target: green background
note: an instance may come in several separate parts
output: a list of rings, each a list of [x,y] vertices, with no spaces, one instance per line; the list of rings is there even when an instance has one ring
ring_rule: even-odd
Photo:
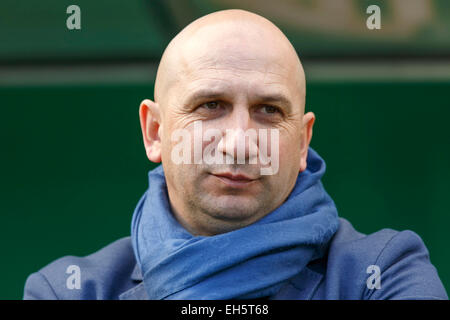
[[[187,21],[171,13],[171,7],[158,2],[132,1],[127,2],[111,1],[93,5],[85,1],[77,1],[82,9],[82,30],[69,33],[65,27],[67,1],[45,1],[39,6],[19,1],[2,1],[0,8],[0,96],[0,213],[1,273],[0,299],[21,299],[26,276],[63,255],[87,255],[117,239],[129,235],[131,218],[136,203],[147,187],[147,171],[154,167],[145,156],[138,119],[138,107],[141,99],[153,97],[154,72],[159,56],[171,37]],[[411,229],[421,236],[446,288],[450,288],[449,214],[450,149],[448,120],[450,116],[450,76],[401,78],[393,81],[391,75],[365,79],[335,75],[326,79],[314,73],[314,67],[324,56],[335,62],[335,53],[353,55],[356,50],[330,42],[329,46],[311,36],[304,62],[306,73],[312,77],[307,86],[307,109],[317,115],[312,144],[328,164],[323,184],[335,201],[341,216],[349,219],[358,231],[369,234],[382,228]],[[387,41],[377,54],[390,57],[400,54],[407,58],[409,48],[421,42],[422,31],[417,36],[394,48]],[[449,43],[440,38],[441,28],[435,27],[437,35],[424,46],[425,64],[427,55],[446,56]],[[191,19],[220,7],[213,1],[187,1],[183,4],[190,8]],[[368,59],[362,52],[358,59],[369,65],[374,53],[366,52]],[[302,34],[291,34],[298,48]],[[356,48],[362,39],[349,39]],[[141,67],[131,66],[136,61],[143,63]],[[16,20],[25,14],[31,19]],[[363,7],[366,2],[359,0],[358,5]],[[321,39],[332,37],[325,33]]]

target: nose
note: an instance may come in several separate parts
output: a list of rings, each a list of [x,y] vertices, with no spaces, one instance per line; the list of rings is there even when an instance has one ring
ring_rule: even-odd
[[[251,118],[249,112],[249,108],[243,105],[234,108],[231,114],[227,118],[225,122],[225,128],[222,128],[222,138],[217,147],[219,152],[223,153],[226,159],[227,164],[237,163],[238,164],[246,164],[244,163],[256,164],[258,149],[258,134],[255,128],[252,127]]]

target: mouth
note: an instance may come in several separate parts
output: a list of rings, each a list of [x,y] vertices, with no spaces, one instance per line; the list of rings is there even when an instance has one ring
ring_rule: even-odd
[[[259,179],[257,178],[252,178],[246,175],[242,174],[235,174],[228,172],[225,173],[211,174],[217,178],[223,183],[229,187],[236,188],[243,188],[247,187],[252,183],[253,183]]]

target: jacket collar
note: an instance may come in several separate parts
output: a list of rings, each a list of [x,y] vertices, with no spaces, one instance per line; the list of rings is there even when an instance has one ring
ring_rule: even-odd
[[[311,264],[304,268],[302,272],[293,278],[274,296],[270,299],[277,300],[309,300],[313,298],[313,295],[323,278],[324,274],[321,269],[316,267],[317,263],[311,266]],[[149,300],[145,287],[141,271],[137,264],[136,264],[130,277],[132,281],[139,283],[137,285],[119,295],[120,300]]]
[[[135,286],[119,295],[119,299],[122,300],[147,300],[149,299],[146,291],[145,288],[141,271],[137,263],[136,263],[130,277],[133,282],[137,282],[139,283]]]
[[[136,281],[143,281],[143,277],[140,269],[137,263],[136,263],[134,268],[130,276],[131,280]]]

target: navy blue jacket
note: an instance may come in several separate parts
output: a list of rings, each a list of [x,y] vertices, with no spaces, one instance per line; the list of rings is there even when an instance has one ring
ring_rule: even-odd
[[[395,231],[391,229],[384,229],[369,235],[357,232],[347,220],[340,218],[340,228],[333,238],[324,257],[310,262],[302,272],[288,282],[272,299],[354,299],[449,299],[435,268],[429,260],[429,253],[420,237],[412,231]],[[144,283],[135,259],[130,238],[125,237],[86,257],[66,256],[53,262],[27,278],[24,293],[24,299],[116,299],[131,300],[147,299]],[[67,284],[69,278],[72,274],[65,273],[71,264],[79,267],[80,289]],[[380,272],[378,277],[377,268]]]

